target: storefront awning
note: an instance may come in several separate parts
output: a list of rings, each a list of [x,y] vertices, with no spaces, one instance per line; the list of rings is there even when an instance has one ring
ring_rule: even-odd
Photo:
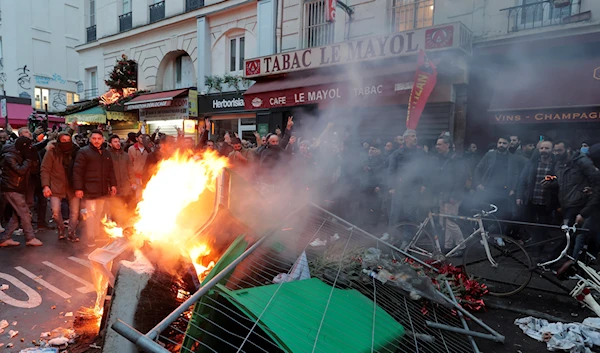
[[[495,88],[489,108],[489,112],[515,112],[581,107],[589,107],[600,106],[598,96],[600,92],[600,61],[589,58],[575,58],[568,60],[556,60],[550,59],[543,61],[524,60],[520,63],[501,68],[495,77],[490,77],[488,82]]]
[[[163,107],[169,107],[171,104],[174,98],[188,94],[188,89],[181,89],[179,90],[167,91],[147,94],[141,95],[133,99],[125,104],[125,109],[130,110],[145,109]]]
[[[99,106],[95,106],[95,107],[76,113],[65,116],[65,121],[67,124],[76,121],[80,123],[97,124],[106,124],[106,112]]]
[[[352,105],[359,104],[363,105],[373,101],[382,104],[407,104],[408,96],[413,84],[415,67],[413,63],[407,71],[397,69],[398,67],[377,69],[372,72],[358,71],[350,74],[346,73],[328,74],[320,73],[291,75],[271,80],[260,81],[251,86],[244,94],[245,109],[249,110],[278,108],[310,104],[317,104],[322,107],[333,104]]]

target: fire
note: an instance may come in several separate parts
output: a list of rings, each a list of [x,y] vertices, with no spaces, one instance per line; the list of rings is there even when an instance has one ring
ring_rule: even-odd
[[[123,236],[123,228],[117,227],[117,223],[111,220],[110,221],[106,215],[105,215],[101,222],[104,225],[104,229],[107,234],[112,238],[122,238]]]
[[[210,261],[207,265],[203,265],[204,261],[203,261],[205,257],[209,256],[211,254],[211,250],[209,246],[204,243],[195,246],[190,249],[188,253],[194,265],[196,272],[201,280],[203,279],[205,274],[211,270],[215,265],[215,261]]]

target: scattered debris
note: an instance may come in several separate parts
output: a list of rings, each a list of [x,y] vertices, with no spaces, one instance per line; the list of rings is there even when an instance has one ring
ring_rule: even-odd
[[[9,285],[5,284],[2,284],[0,287],[0,291],[4,291],[9,289]]]
[[[39,336],[42,338],[46,338],[50,337],[51,333],[49,332],[44,332]]]
[[[9,333],[10,338],[12,338],[18,335],[19,331],[10,330]]]
[[[4,346],[4,343],[0,343],[0,348]]]
[[[13,321],[11,324],[12,326],[16,326],[17,325],[17,321]]]
[[[22,343],[23,342],[26,340],[23,338],[20,339]]]
[[[56,305],[55,305],[51,307],[52,310],[56,309]]]
[[[68,345],[69,341],[70,341],[69,338],[63,336],[61,337],[54,338],[48,341],[48,344],[52,346],[59,346]]]
[[[92,344],[88,346],[91,348],[96,349],[101,349],[101,347],[95,344]]]
[[[8,343],[6,346],[6,348],[11,348],[15,345],[12,343]]]
[[[72,317],[73,316],[73,312],[68,312],[63,316],[68,317]]]
[[[323,246],[327,245],[327,240],[322,240],[318,238],[317,239],[310,243],[309,244],[310,246],[315,247]]]
[[[8,320],[4,320],[0,321],[0,329],[3,329],[9,326],[8,322],[6,321]]]
[[[56,348],[41,348],[35,347],[37,348],[29,348],[21,350],[20,353],[57,353],[60,351]]]
[[[600,318],[587,318],[581,323],[561,323],[563,322],[550,323],[546,320],[532,317],[527,317],[514,320],[516,324],[528,336],[541,342],[545,342],[548,350],[552,351],[559,350],[564,350],[572,352],[591,352],[590,348],[594,346],[600,346]]]

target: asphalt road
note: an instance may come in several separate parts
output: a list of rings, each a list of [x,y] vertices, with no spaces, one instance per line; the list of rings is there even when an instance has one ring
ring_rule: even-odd
[[[81,307],[92,307],[95,299],[95,293],[92,283],[91,269],[86,256],[94,249],[88,247],[84,239],[78,243],[72,243],[65,240],[58,240],[55,231],[49,230],[38,233],[37,237],[45,244],[41,247],[34,248],[24,247],[24,236],[12,237],[21,243],[20,247],[0,249],[0,285],[5,284],[9,285],[9,290],[0,291],[0,320],[7,320],[10,325],[0,337],[0,344],[4,344],[0,351],[5,352],[18,352],[24,348],[32,347],[31,340],[39,340],[41,333],[51,331],[59,327],[72,328],[74,319]],[[19,331],[18,335],[11,339],[7,333],[11,330]],[[8,343],[13,343],[14,347],[9,349],[5,348]],[[68,313],[73,313],[73,316],[64,316]],[[12,326],[13,321],[17,324]]]

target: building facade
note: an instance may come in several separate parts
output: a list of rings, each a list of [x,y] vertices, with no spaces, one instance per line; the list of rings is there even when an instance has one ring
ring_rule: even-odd
[[[75,47],[83,42],[83,8],[80,0],[40,0],[20,1],[0,0],[0,90],[5,90],[10,104],[28,105],[42,113],[47,106],[49,112],[62,111],[70,104],[79,100],[79,96],[82,92],[83,86],[79,79],[77,54]],[[9,107],[9,117],[13,124],[23,125],[32,110],[25,107]]]
[[[181,97],[181,88],[197,91],[201,97],[215,93],[219,94],[243,89],[242,68],[244,56],[256,56],[256,3],[238,0],[224,1],[175,0],[169,1],[128,0],[85,0],[85,34],[87,42],[77,48],[79,55],[79,72],[83,79],[87,99],[97,97],[108,90],[104,81],[113,69],[116,61],[124,54],[138,63],[138,89],[154,93],[169,92]],[[160,127],[164,133],[175,133],[175,127],[183,124],[181,115],[165,111],[160,114],[140,111],[141,121],[146,119],[151,130]],[[144,99],[141,95],[132,106],[143,107]],[[177,97],[165,93],[159,96],[164,100],[172,100]],[[161,120],[151,119],[150,115],[161,116]],[[155,96],[148,96],[146,100],[154,100]],[[188,118],[198,119],[197,115]],[[165,115],[172,114],[172,119]]]

